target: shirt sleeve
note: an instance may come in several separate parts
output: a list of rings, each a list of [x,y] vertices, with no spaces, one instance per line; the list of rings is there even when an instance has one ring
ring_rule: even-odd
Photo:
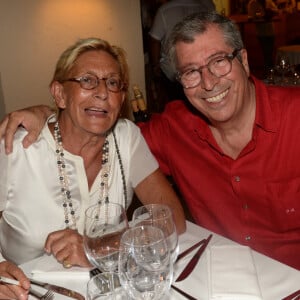
[[[4,143],[3,139],[2,141],[1,139],[0,152],[0,211],[2,211],[5,209],[6,203],[7,178],[8,164],[8,155],[5,154]]]
[[[138,124],[147,143],[152,153],[158,161],[160,168],[165,175],[170,175],[170,170],[168,165],[168,161],[167,154],[169,145],[170,146],[166,140],[166,136],[167,136],[166,132],[169,131],[169,125],[167,121],[163,119],[163,117],[159,114],[152,114],[151,120],[145,123],[140,123]]]
[[[0,263],[4,261],[6,261],[4,257],[3,257],[1,253],[0,254]]]
[[[130,177],[132,182],[132,186],[135,188],[139,183],[152,173],[159,167],[157,161],[151,152],[144,138],[141,133],[139,128],[135,126],[133,131],[133,135],[134,139],[133,138],[132,157],[132,162],[131,166]]]
[[[5,153],[4,144],[4,142],[2,138],[0,145],[0,211],[4,211],[6,204],[6,196],[7,178],[7,171],[8,161],[8,157]],[[1,242],[0,245],[0,263],[3,261],[5,261],[4,257],[2,255]]]
[[[122,155],[124,155],[125,164],[128,164],[129,179],[133,188],[134,188],[143,180],[152,173],[159,168],[158,162],[157,161],[151,152],[144,138],[141,133],[140,129],[132,122],[128,120],[124,120],[122,125],[120,129],[119,135],[121,138],[120,148]],[[125,134],[125,129],[126,127],[127,134]],[[126,147],[128,149],[125,151]]]

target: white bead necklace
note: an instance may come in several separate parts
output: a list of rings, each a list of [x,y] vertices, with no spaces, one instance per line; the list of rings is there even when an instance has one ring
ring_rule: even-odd
[[[66,167],[64,155],[64,149],[63,149],[61,133],[59,127],[58,120],[54,126],[54,137],[56,145],[57,164],[58,168],[60,185],[61,185],[61,190],[63,201],[64,214],[65,220],[65,224],[66,228],[76,229],[76,218],[71,195],[71,192],[69,188],[69,180],[66,173]],[[100,189],[98,202],[99,206],[104,200],[106,203],[109,202],[108,189],[108,179],[110,170],[109,155],[109,142],[107,136],[102,148],[102,167],[100,172],[101,176],[100,185]],[[125,210],[127,207],[127,194],[125,177],[123,165],[119,149],[114,132],[113,131],[113,136],[120,168],[122,179],[123,189],[125,204]]]

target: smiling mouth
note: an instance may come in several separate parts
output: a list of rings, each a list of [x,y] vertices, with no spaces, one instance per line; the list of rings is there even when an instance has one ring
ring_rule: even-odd
[[[215,103],[219,102],[228,94],[229,90],[228,89],[226,90],[220,94],[209,98],[206,98],[206,101],[210,103]]]
[[[101,113],[105,114],[109,112],[108,111],[103,109],[95,108],[86,108],[85,110],[86,112],[97,113]]]

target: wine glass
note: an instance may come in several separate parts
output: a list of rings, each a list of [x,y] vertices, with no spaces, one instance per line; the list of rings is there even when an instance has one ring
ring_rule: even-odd
[[[295,85],[300,85],[300,72],[298,72],[295,70],[294,69],[292,80],[292,84]]]
[[[275,69],[273,68],[271,68],[267,70],[267,75],[264,81],[268,84],[271,85],[275,84]]]
[[[288,79],[286,76],[288,71],[289,71],[290,67],[289,59],[287,57],[283,56],[279,56],[277,60],[276,69],[279,74],[280,80],[279,84],[281,85],[285,85],[287,83]]]
[[[173,276],[173,269],[167,244],[162,230],[156,227],[145,225],[133,227],[126,231],[121,238],[119,260],[119,276],[121,284],[127,292],[130,297],[134,299],[154,300],[158,299],[162,299],[163,296],[170,288]]]
[[[102,272],[115,271],[118,266],[119,247],[120,239],[123,233],[128,227],[128,222],[125,210],[122,205],[115,203],[110,202],[106,203],[98,204],[89,207],[85,213],[85,219],[83,239],[85,252],[91,264],[99,268]]]
[[[121,300],[128,299],[127,293],[120,283],[118,274],[115,272],[105,272],[97,275],[93,277],[88,281],[87,286],[87,300]]]
[[[173,216],[171,209],[167,205],[159,204],[151,204],[139,207],[133,212],[132,221],[132,225],[134,226],[147,225],[151,225],[160,228],[163,232],[165,236],[169,249],[171,257],[171,261],[173,264],[176,260],[179,251],[178,236]]]

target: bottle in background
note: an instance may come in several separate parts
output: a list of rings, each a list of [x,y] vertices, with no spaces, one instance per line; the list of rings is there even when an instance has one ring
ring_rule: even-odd
[[[145,122],[149,120],[150,116],[147,110],[146,103],[144,99],[143,95],[138,86],[139,85],[134,85],[133,88],[134,96],[137,102],[137,104],[139,111],[139,121],[136,120],[136,122]],[[133,103],[132,106],[133,108]]]
[[[141,119],[141,111],[139,110],[138,103],[136,98],[133,98],[131,101],[131,106],[133,114],[134,120],[135,122],[139,122],[143,121]]]

